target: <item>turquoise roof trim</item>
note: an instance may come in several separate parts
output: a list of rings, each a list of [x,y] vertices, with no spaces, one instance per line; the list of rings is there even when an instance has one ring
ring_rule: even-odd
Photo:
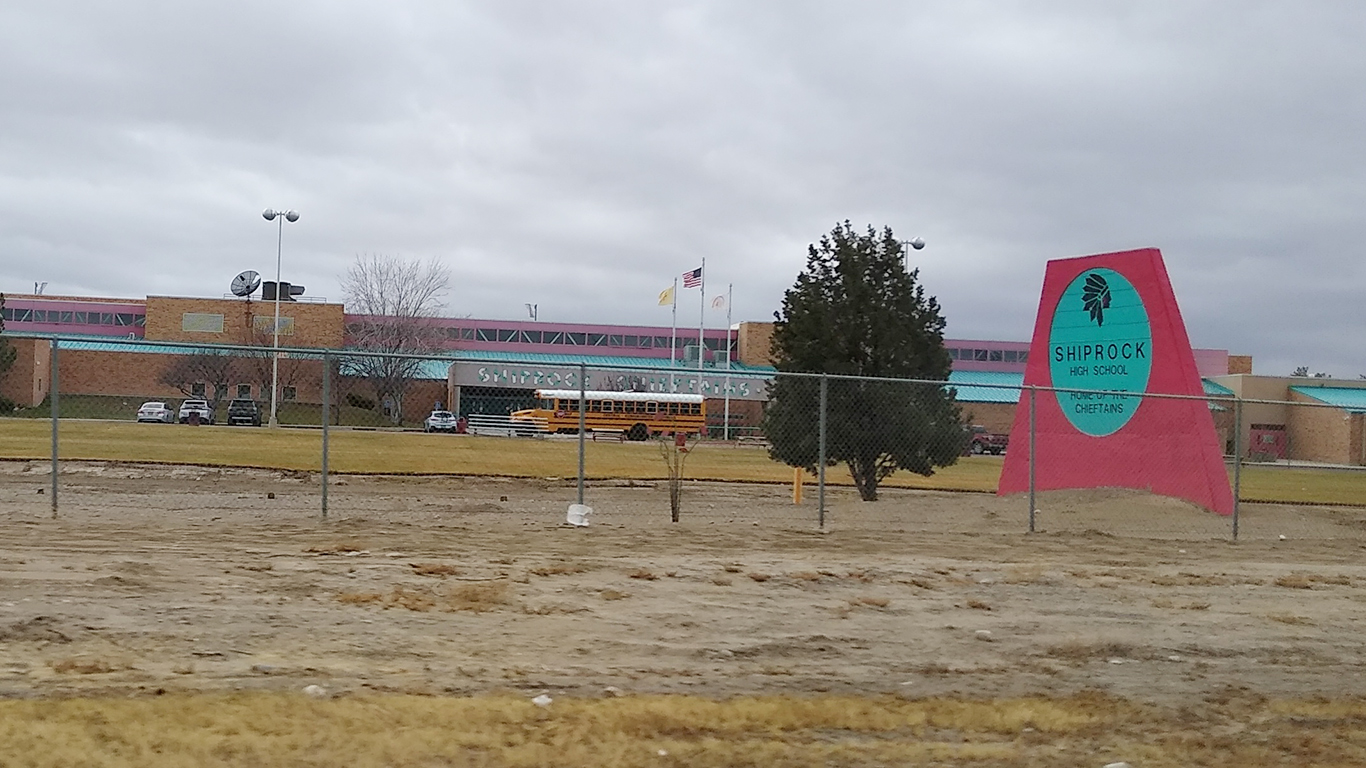
[[[1235,396],[1234,391],[1208,379],[1202,379],[1202,383],[1204,394],[1216,397],[1226,397],[1231,398]]]
[[[1352,413],[1366,413],[1366,388],[1330,387],[1300,386],[1291,386],[1291,391],[1348,411]]]
[[[1013,372],[953,371],[950,375],[949,382],[957,391],[956,401],[960,402],[1013,404],[1019,402],[1024,373]]]

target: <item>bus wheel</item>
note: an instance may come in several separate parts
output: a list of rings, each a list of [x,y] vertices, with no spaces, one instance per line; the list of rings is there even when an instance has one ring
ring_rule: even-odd
[[[630,428],[627,433],[628,439],[634,441],[644,441],[648,439],[649,435],[649,431],[646,425],[642,423],[637,423]]]

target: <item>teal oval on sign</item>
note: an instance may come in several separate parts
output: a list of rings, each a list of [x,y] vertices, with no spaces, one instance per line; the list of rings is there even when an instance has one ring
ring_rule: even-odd
[[[1127,424],[1141,404],[1142,398],[1133,394],[1146,392],[1151,371],[1152,339],[1149,319],[1140,294],[1122,274],[1110,269],[1098,268],[1085,271],[1068,285],[1054,310],[1049,340],[1049,369],[1057,401],[1071,424],[1086,435],[1101,437],[1115,433]],[[1066,390],[1103,390],[1099,392],[1070,391]]]

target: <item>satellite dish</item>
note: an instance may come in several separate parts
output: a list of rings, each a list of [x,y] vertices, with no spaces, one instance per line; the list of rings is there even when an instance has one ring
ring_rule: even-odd
[[[261,277],[256,271],[250,270],[245,270],[234,278],[231,283],[231,292],[235,295],[241,297],[247,297],[257,290],[261,282]]]

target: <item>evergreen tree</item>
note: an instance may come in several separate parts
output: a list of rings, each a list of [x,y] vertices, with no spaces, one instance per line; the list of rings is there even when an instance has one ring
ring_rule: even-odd
[[[858,234],[846,220],[809,249],[806,267],[786,294],[775,324],[772,352],[779,374],[771,386],[764,424],[773,459],[814,472],[819,461],[819,380],[780,375],[787,372],[822,373],[848,376],[946,381],[952,364],[943,342],[944,319],[935,297],[927,296],[916,271],[904,268],[905,248],[889,228]],[[953,390],[942,385],[887,381],[832,379],[828,382],[826,464],[846,463],[863,500],[876,500],[878,484],[898,468],[929,476],[935,468],[954,464],[968,439]]]

